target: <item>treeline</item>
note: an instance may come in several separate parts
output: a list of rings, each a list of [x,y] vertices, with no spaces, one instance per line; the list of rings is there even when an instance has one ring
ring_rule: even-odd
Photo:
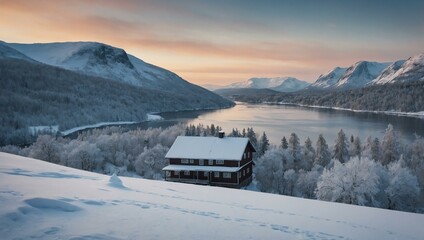
[[[363,144],[359,138],[351,136],[349,139],[341,129],[334,144],[331,148],[321,134],[314,145],[308,137],[302,146],[300,140],[295,133],[291,134],[288,140],[284,137],[280,146],[270,146],[256,162],[255,172],[259,190],[268,192],[300,197],[352,204],[407,211],[422,212],[424,201],[424,140],[418,136],[410,146],[403,146],[400,142],[396,133],[391,125],[389,125],[382,140],[375,138],[368,137]]]
[[[228,136],[249,138],[257,152],[254,156],[254,185],[261,191],[299,197],[414,212],[423,212],[424,196],[424,139],[417,136],[415,141],[407,146],[402,145],[395,130],[389,125],[382,139],[369,137],[363,141],[355,136],[347,137],[341,129],[333,146],[329,145],[321,134],[314,144],[308,137],[303,144],[295,132],[287,138],[283,137],[279,146],[271,145],[265,132],[259,135],[251,128],[239,130],[234,129],[226,134]],[[27,156],[75,168],[107,174],[115,173],[128,176],[141,176],[145,178],[162,180],[164,176],[162,170],[168,163],[165,156],[177,136],[183,135],[194,136],[216,136],[222,128],[213,124],[207,125],[178,125],[163,129],[159,128],[127,131],[119,127],[112,127],[91,130],[80,133],[76,140],[48,135],[39,136],[36,142],[30,146],[23,148],[11,145],[0,148],[1,151]]]
[[[332,107],[336,107],[359,110],[382,111],[388,111],[415,112],[424,111],[424,81],[411,81],[409,82],[380,85],[376,85],[358,89],[331,92],[319,91],[306,91],[294,93],[261,94],[255,95],[245,95],[241,93],[233,96],[232,97],[237,101],[253,103],[274,102],[275,103],[280,102],[296,104],[321,106]]]
[[[61,131],[83,125],[93,124],[101,122],[132,121],[142,121],[146,119],[146,112],[159,112],[189,109],[219,108],[232,106],[233,103],[205,90],[191,93],[189,89],[185,92],[170,92],[147,89],[97,77],[89,76],[51,66],[20,60],[0,59],[0,146],[11,144],[24,146],[31,143],[35,140],[27,128],[31,126],[44,126],[59,125]]]

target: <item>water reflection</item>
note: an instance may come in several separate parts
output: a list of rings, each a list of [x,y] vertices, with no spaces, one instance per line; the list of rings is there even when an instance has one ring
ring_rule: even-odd
[[[228,133],[233,128],[243,129],[241,128],[253,127],[259,133],[266,132],[272,143],[279,144],[282,137],[287,137],[293,132],[297,133],[303,142],[309,136],[314,142],[319,134],[322,133],[330,144],[334,143],[338,130],[343,129],[348,136],[352,135],[358,136],[364,141],[367,136],[378,137],[381,139],[388,124],[391,123],[398,132],[403,140],[408,142],[414,139],[414,133],[424,136],[424,120],[416,118],[402,117],[371,113],[357,113],[346,111],[280,105],[248,104],[241,103],[230,109],[225,109],[209,111],[196,111],[172,113],[160,114],[166,119],[173,119],[185,123],[196,124],[200,123],[205,125],[213,123],[219,125]]]

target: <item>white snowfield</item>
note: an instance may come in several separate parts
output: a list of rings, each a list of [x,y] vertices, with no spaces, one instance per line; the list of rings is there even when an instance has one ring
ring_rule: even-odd
[[[37,160],[4,153],[0,153],[0,239],[234,239],[424,239],[424,215],[296,198],[241,190],[158,181],[102,175],[73,169]]]

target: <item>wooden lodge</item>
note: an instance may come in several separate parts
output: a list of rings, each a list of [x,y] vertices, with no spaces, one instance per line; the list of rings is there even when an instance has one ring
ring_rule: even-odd
[[[166,181],[170,181],[210,185],[239,188],[248,185],[252,179],[252,156],[255,150],[248,138],[225,137],[223,132],[220,132],[219,137],[202,137],[180,136],[174,142],[166,156],[170,164],[164,168]]]

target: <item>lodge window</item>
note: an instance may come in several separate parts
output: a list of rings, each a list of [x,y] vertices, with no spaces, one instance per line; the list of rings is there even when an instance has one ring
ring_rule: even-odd
[[[224,164],[224,160],[216,160],[216,164],[219,165],[223,165]]]
[[[190,164],[193,164],[194,162],[194,160],[192,159],[190,159]]]
[[[243,159],[246,159],[246,153],[243,154]]]
[[[208,172],[205,172],[203,173],[204,177],[208,177]]]
[[[242,173],[243,176],[245,176],[245,170],[243,170]]]
[[[250,158],[250,152],[247,152],[247,157]]]
[[[166,171],[166,176],[169,177],[171,176],[171,172],[170,171]]]
[[[184,175],[188,176],[189,174],[190,176],[190,171],[184,171]]]
[[[188,164],[189,163],[188,159],[181,159],[181,163],[184,164]]]
[[[249,167],[246,169],[247,173],[251,172],[250,171],[250,168]]]
[[[199,165],[204,165],[204,160],[202,159],[199,160]]]
[[[215,178],[219,178],[220,174],[219,172],[214,172],[214,176]]]
[[[213,165],[213,160],[209,160],[208,163],[209,165]]]
[[[231,173],[227,172],[224,172],[223,175],[224,178],[231,178]]]

